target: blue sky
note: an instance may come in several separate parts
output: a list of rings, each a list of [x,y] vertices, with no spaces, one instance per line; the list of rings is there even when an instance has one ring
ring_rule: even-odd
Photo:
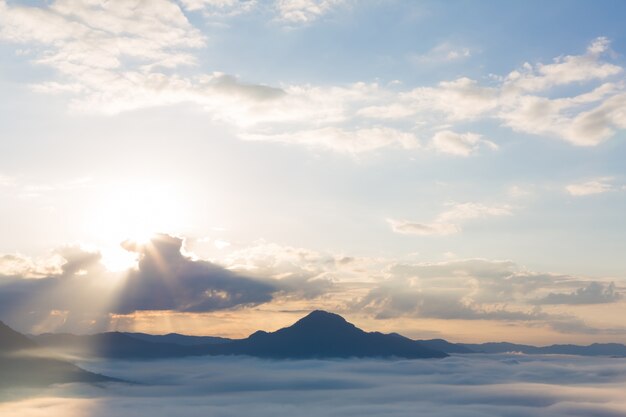
[[[0,2],[0,253],[4,253],[0,267],[5,294],[27,284],[29,295],[4,318],[25,329],[88,331],[103,328],[163,329],[165,315],[170,326],[193,325],[194,332],[244,333],[258,324],[249,317],[271,316],[274,326],[289,322],[299,311],[321,306],[350,316],[356,323],[416,334],[433,332],[456,338],[486,338],[493,330],[538,341],[626,340],[626,331],[615,315],[624,310],[626,176],[624,170],[626,113],[624,2],[470,2],[307,0],[297,1],[161,0],[152,2],[101,3],[97,1]],[[123,240],[144,241],[155,232],[179,237],[187,260],[209,263],[276,286],[272,300],[190,314],[181,306],[172,310],[139,308],[131,318],[106,309],[88,312],[62,299],[73,294],[61,291],[54,305],[38,301],[50,294],[31,280],[69,281],[67,248],[98,254],[94,262],[103,267],[74,270],[96,281],[106,274],[118,289],[147,252],[119,247]],[[33,320],[18,320],[18,310],[40,304]],[[451,311],[433,311],[427,305],[445,298]],[[565,294],[566,304],[546,304],[550,294]],[[397,273],[399,264],[415,269],[407,276]],[[434,278],[425,273],[434,265],[441,270]],[[74,292],[90,291],[79,282]]]

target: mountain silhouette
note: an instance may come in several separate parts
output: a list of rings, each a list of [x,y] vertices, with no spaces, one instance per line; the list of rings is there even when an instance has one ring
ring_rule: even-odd
[[[246,355],[255,357],[292,359],[307,358],[387,357],[412,358],[440,358],[448,355],[444,352],[426,347],[412,340],[396,334],[368,333],[358,328],[338,315],[322,311],[314,311],[291,326],[272,332],[257,331],[247,338],[234,340],[221,338],[174,335],[153,336],[140,333],[127,333],[111,332],[92,335],[44,334],[33,337],[40,345],[85,357],[144,359],[209,355]]]
[[[363,331],[336,314],[318,310],[302,318],[292,325],[273,332],[258,331],[243,339],[229,339],[210,336],[190,336],[174,333],[163,335],[151,335],[143,333],[132,333],[110,332],[91,335],[47,334],[33,336],[33,340],[43,346],[78,356],[123,359],[151,359],[211,355],[245,355],[257,357],[282,359],[371,357],[426,358],[439,358],[453,354],[521,352],[527,354],[563,354],[593,356],[615,356],[626,357],[626,346],[614,343],[594,344],[588,346],[566,345],[556,345],[541,347],[508,343],[463,344],[449,342],[443,339],[413,340],[396,333],[387,334]],[[11,342],[19,346],[26,347],[33,342],[20,337]],[[0,328],[0,335],[8,330]]]
[[[385,357],[414,358],[440,358],[449,356],[443,352],[427,348],[414,341],[402,336],[363,331],[336,314],[318,310],[304,317],[291,326],[272,332],[257,331],[245,339],[233,341],[227,344],[213,345],[210,350],[210,354],[235,355],[246,355],[267,358],[284,358],[288,359],[311,358]]]
[[[12,329],[0,321],[0,388],[21,386],[36,387],[59,383],[80,382],[88,382],[93,383],[97,382],[116,381],[115,379],[86,371],[69,362],[44,356],[39,346],[24,335]]]
[[[13,352],[26,349],[32,349],[37,347],[37,344],[27,337],[16,331],[0,321],[0,354],[5,353]]]
[[[206,345],[228,343],[232,341],[232,339],[212,336],[192,336],[175,333],[171,333],[162,335],[154,335],[143,333],[139,333],[123,332],[124,335],[144,341],[155,343],[163,343],[188,346]]]
[[[443,339],[432,339],[428,340],[416,340],[416,342],[425,347],[436,350],[442,351],[449,354],[464,354],[475,353],[475,351],[465,345],[454,343],[449,342]]]
[[[48,333],[32,337],[41,345],[60,352],[86,358],[91,357],[141,359],[150,359],[188,356],[194,353],[189,347],[175,344],[150,342],[136,338],[120,332],[107,332],[92,335],[54,334]]]
[[[626,357],[626,345],[615,343],[596,343],[584,346],[568,344],[558,344],[540,347],[522,344],[516,344],[505,342],[490,342],[481,344],[462,344],[466,347],[477,353],[499,353],[518,352],[526,354],[556,354],[586,356],[611,356]]]

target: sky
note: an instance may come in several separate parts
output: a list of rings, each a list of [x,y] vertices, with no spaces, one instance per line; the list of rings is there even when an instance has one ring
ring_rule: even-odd
[[[607,341],[626,342],[626,257],[626,167],[626,30],[622,22],[626,7],[622,1],[494,1],[306,0],[0,1],[0,320],[23,332],[131,330],[244,337],[258,329],[275,330],[318,308],[334,311],[367,330],[395,331],[416,338],[438,337],[467,342],[498,340],[539,344]]]

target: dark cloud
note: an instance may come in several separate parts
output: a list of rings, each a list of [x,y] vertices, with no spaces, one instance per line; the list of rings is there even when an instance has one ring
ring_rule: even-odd
[[[129,313],[140,310],[172,310],[184,312],[204,312],[256,305],[272,300],[274,293],[290,289],[273,283],[277,280],[261,280],[247,277],[206,261],[194,260],[181,253],[182,239],[160,234],[147,244],[139,245],[126,241],[124,248],[138,253],[139,259],[138,269],[115,273],[107,270],[101,262],[101,254],[76,247],[66,247],[56,252],[65,261],[57,271],[43,278],[27,278],[15,275],[5,276],[0,275],[0,317],[22,331],[47,331],[52,328],[58,331],[103,331],[109,326],[109,313]]]
[[[190,259],[181,253],[183,240],[178,238],[166,235],[158,235],[147,245],[137,245],[128,242],[124,244],[125,248],[139,253],[140,258],[137,271],[130,272],[120,293],[114,310],[119,313],[128,313],[139,310],[173,310],[185,312],[206,312],[236,307],[257,305],[272,300],[272,294],[278,290],[276,286],[240,275],[210,262]]]
[[[519,311],[509,310],[503,307],[491,308],[485,308],[474,303],[463,302],[462,297],[454,293],[445,293],[429,292],[398,286],[381,285],[369,291],[370,292],[351,307],[356,311],[371,311],[378,319],[386,319],[407,316],[441,319],[523,321],[546,319],[550,317],[537,308],[526,311]]]
[[[593,282],[571,294],[550,294],[545,298],[529,303],[528,299],[546,288],[567,288],[585,282],[566,275],[540,274],[524,270],[510,261],[491,261],[479,259],[471,259],[428,264],[398,264],[390,266],[388,279],[380,283],[349,305],[349,311],[367,313],[378,319],[389,319],[401,317],[413,317],[448,320],[489,320],[505,322],[523,322],[526,326],[550,328],[561,333],[598,334],[624,334],[625,328],[598,328],[587,325],[584,320],[572,315],[549,313],[542,310],[541,304],[589,304],[618,301],[621,297],[613,284],[605,286]]]
[[[556,293],[552,292],[544,297],[533,301],[534,304],[541,305],[557,305],[561,304],[574,305],[596,304],[611,303],[619,301],[623,296],[617,291],[613,282],[607,285],[597,282],[591,282],[585,287],[580,288],[570,293]]]

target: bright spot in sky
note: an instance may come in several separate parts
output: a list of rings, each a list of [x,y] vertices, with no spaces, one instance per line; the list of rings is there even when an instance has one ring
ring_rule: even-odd
[[[180,190],[169,184],[143,183],[117,183],[105,187],[93,200],[93,209],[86,212],[91,213],[89,217],[85,219],[85,229],[93,239],[101,243],[104,248],[102,254],[105,265],[113,270],[123,270],[136,264],[136,254],[125,250],[120,246],[121,242],[128,240],[141,244],[147,242],[157,233],[166,233],[175,234],[183,229],[186,209],[183,200],[180,195]]]

